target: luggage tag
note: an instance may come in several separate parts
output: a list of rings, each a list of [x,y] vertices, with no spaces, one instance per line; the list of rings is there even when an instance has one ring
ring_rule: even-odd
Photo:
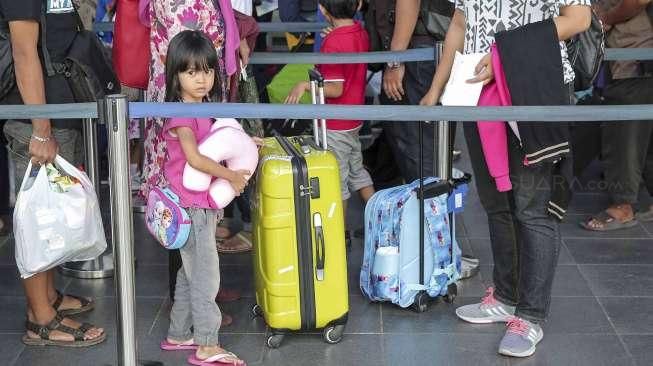
[[[468,186],[465,182],[464,184],[457,185],[447,199],[447,206],[449,211],[455,213],[462,212],[464,206],[465,200],[468,190]]]

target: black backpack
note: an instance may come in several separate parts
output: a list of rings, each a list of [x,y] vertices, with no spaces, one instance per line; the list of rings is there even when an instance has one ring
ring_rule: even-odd
[[[585,31],[568,40],[566,44],[568,52],[569,60],[573,68],[575,75],[574,87],[575,91],[579,91],[589,89],[594,81],[600,69],[605,53],[605,36],[602,23],[596,13],[592,11],[592,19],[590,27]]]
[[[45,71],[44,77],[52,77],[59,75],[65,78],[76,102],[93,102],[107,95],[119,92],[120,86],[113,70],[105,48],[95,33],[85,30],[75,9],[78,25],[77,33],[68,51],[66,58],[61,62],[51,62],[46,45],[47,27],[44,14],[41,18],[41,49]],[[13,90],[16,84],[13,59],[8,25],[6,21],[0,21],[0,102]]]

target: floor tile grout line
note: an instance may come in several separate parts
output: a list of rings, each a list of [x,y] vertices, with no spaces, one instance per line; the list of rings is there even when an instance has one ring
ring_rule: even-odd
[[[641,221],[638,221],[638,225],[642,227],[647,234],[652,238],[653,238],[653,235]]]
[[[606,241],[623,240],[647,241],[651,240],[651,238],[639,237],[610,237],[600,236],[596,237],[588,236],[581,237],[575,236],[570,236],[562,235],[563,239],[578,240]]]
[[[499,330],[495,332],[470,332],[472,331],[464,332],[387,332],[382,334],[387,335],[395,335],[393,336],[402,335],[449,335],[453,336],[460,335],[478,335],[493,336],[505,334],[505,330]],[[558,332],[552,333],[548,331],[547,335],[552,336],[609,336],[614,337],[616,333],[584,333],[572,332],[574,333]],[[628,336],[653,336],[653,334],[645,333],[643,334],[622,334]],[[376,333],[346,333],[344,334],[357,335],[380,335]],[[307,333],[310,334],[320,334],[318,333]]]
[[[565,237],[561,237],[561,245],[570,257],[573,262],[574,265],[576,265],[578,270],[580,271],[580,269],[578,267],[579,263],[578,262],[569,248],[569,247],[567,244],[566,239]]]
[[[11,366],[16,366],[20,357],[24,351],[25,351],[26,347],[25,345],[21,343],[21,348],[20,350],[14,358],[9,364]]]
[[[158,320],[162,313],[164,307],[168,299],[164,298],[161,303],[157,312],[155,316],[151,326],[147,334],[150,335],[152,335],[152,333],[158,321]]]
[[[604,314],[610,325],[614,331],[619,341],[627,355],[630,359],[632,364],[634,358],[632,354],[624,341],[622,336],[618,331],[613,321],[607,312],[604,305],[601,301],[599,297],[595,295],[595,298],[597,302],[601,308]],[[584,277],[582,273],[580,275]]]
[[[653,263],[648,263],[650,264],[645,263],[641,264],[631,263],[632,264],[614,263],[579,263],[579,265],[586,266],[644,266],[648,267],[653,266]]]

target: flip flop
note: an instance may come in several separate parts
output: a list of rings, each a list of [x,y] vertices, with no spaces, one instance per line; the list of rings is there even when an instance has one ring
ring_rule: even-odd
[[[634,218],[625,222],[622,222],[609,215],[606,211],[603,211],[578,224],[582,227],[587,230],[592,231],[603,232],[629,228],[637,225],[638,223],[637,219]],[[603,223],[602,227],[593,227],[588,224],[592,221],[598,221]]]
[[[60,314],[64,317],[81,314],[90,311],[94,308],[95,304],[92,300],[78,296],[74,295],[67,294],[63,294],[57,290],[57,297],[52,307]],[[79,308],[74,308],[59,310],[65,296],[72,298],[79,301],[81,305]]]
[[[204,360],[200,360],[194,353],[187,360],[189,364],[197,366],[217,366],[221,365],[240,366],[246,366],[246,363],[240,359],[240,363],[236,363],[229,361],[223,361],[228,358],[232,358],[239,359],[236,355],[230,352],[226,352],[224,353],[220,353],[210,357]]]
[[[225,240],[218,243],[218,252],[226,254],[231,254],[242,253],[247,252],[252,250],[252,243],[250,235],[246,234],[242,231],[229,239]],[[229,241],[233,240],[238,240],[240,243],[237,245],[225,245]]]
[[[196,350],[200,347],[199,346],[195,344],[193,339],[177,344],[176,344],[169,342],[167,338],[160,343],[160,348],[165,351],[173,351],[192,350]]]

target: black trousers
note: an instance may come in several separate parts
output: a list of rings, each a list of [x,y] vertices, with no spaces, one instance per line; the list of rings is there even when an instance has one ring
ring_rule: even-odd
[[[607,185],[613,204],[636,204],[640,187],[643,177],[649,192],[653,194],[653,152],[650,148],[650,142],[653,135],[653,121],[648,120],[644,121],[607,122],[602,125],[602,157]],[[630,79],[614,80],[604,91],[605,103],[614,105],[625,104],[653,104],[653,78],[634,78]]]
[[[397,161],[403,178],[407,183],[419,178],[419,162],[420,147],[418,143],[419,121],[413,122],[384,122],[384,131],[389,144]],[[404,100],[398,103],[391,100],[382,92],[381,97],[381,104],[388,105],[398,104],[409,105],[417,105],[430,88],[437,64],[431,60],[422,62],[410,62],[405,64],[404,89],[405,93]],[[433,150],[435,145],[434,137],[435,123],[424,124],[423,133],[423,164],[425,176],[433,176],[437,173],[433,170],[434,162]],[[411,48],[431,48],[435,46],[435,41],[427,42],[415,42]],[[455,123],[451,128],[451,139],[452,143],[455,136]]]

